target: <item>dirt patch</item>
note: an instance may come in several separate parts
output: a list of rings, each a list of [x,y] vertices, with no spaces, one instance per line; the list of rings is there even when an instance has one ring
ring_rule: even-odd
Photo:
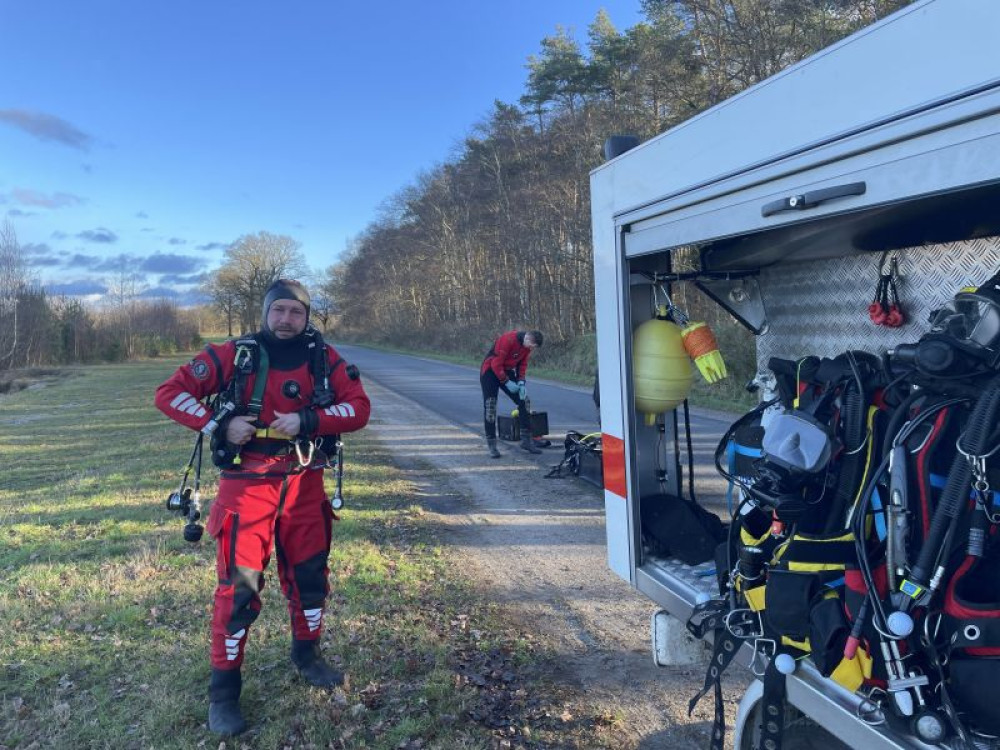
[[[686,704],[703,682],[704,666],[655,668],[650,654],[649,619],[656,606],[607,569],[602,492],[574,479],[544,479],[548,468],[559,461],[561,451],[553,449],[536,458],[521,452],[514,443],[502,446],[503,458],[489,459],[483,439],[369,381],[366,386],[376,406],[370,430],[392,451],[401,469],[417,487],[420,500],[461,574],[477,583],[484,595],[503,602],[512,622],[545,646],[544,678],[568,701],[567,713],[589,717],[588,726],[613,725],[613,740],[591,732],[567,746],[651,749],[656,748],[704,748],[708,743],[712,714],[710,695],[689,718]],[[747,676],[733,669],[727,691],[727,722],[730,726]]]
[[[33,388],[44,387],[58,377],[65,376],[65,372],[58,369],[46,368],[26,368],[22,369],[0,371],[0,394],[16,393],[27,388]]]

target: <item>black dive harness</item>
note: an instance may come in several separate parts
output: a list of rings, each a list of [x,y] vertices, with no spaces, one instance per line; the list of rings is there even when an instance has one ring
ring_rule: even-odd
[[[169,510],[180,513],[187,521],[184,534],[187,541],[196,542],[201,536],[200,479],[204,438],[209,437],[211,460],[224,474],[254,475],[240,470],[242,450],[269,456],[294,455],[298,463],[290,473],[297,473],[308,469],[327,468],[334,470],[336,483],[330,506],[336,511],[343,507],[343,444],[339,434],[325,435],[312,439],[308,437],[318,427],[318,417],[313,410],[329,408],[334,402],[335,395],[330,386],[330,374],[345,361],[340,357],[331,366],[328,361],[325,343],[319,331],[310,325],[306,332],[310,375],[313,381],[313,394],[308,406],[298,412],[301,422],[299,435],[289,436],[265,427],[258,427],[252,440],[242,447],[225,440],[227,423],[235,416],[252,416],[257,422],[262,411],[270,360],[267,349],[255,336],[244,337],[235,341],[234,375],[228,384],[222,381],[222,364],[213,348],[206,349],[219,374],[220,391],[209,401],[212,415],[199,434],[177,491],[171,494],[166,503]],[[255,372],[257,376],[249,400],[243,403],[247,380]],[[347,372],[352,381],[358,377],[357,368],[348,364]],[[187,484],[193,468],[193,487]]]
[[[259,426],[252,440],[244,446],[236,446],[225,440],[225,424],[235,415],[249,415],[258,421],[262,412],[270,360],[267,348],[254,335],[235,341],[234,377],[215,399],[213,416],[221,414],[217,424],[224,429],[212,429],[212,462],[225,472],[239,470],[240,454],[243,450],[270,456],[294,454],[298,462],[295,472],[312,468],[330,468],[336,470],[337,488],[331,501],[335,510],[342,508],[343,446],[339,434],[309,438],[319,424],[314,410],[329,408],[334,402],[335,396],[330,386],[330,374],[345,362],[341,357],[331,366],[328,361],[325,343],[319,331],[311,326],[306,330],[309,367],[313,382],[313,392],[309,405],[298,412],[301,421],[300,432],[295,436],[290,436]],[[253,390],[248,403],[241,403],[250,374],[256,374]]]

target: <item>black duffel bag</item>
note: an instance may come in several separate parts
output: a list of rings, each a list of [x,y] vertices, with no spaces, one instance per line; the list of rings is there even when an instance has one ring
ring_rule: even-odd
[[[663,494],[640,498],[642,540],[651,554],[660,557],[672,557],[689,565],[697,565],[713,559],[718,545],[726,539],[726,529],[720,519],[694,502],[683,497]]]

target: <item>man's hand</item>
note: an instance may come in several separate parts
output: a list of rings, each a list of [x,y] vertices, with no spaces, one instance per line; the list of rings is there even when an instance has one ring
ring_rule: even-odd
[[[254,425],[255,418],[249,415],[233,416],[228,422],[226,426],[226,441],[232,444],[241,446],[247,443],[253,436],[256,429]]]
[[[300,416],[297,412],[289,413],[283,413],[274,411],[275,418],[269,426],[271,430],[276,430],[293,438],[298,435],[301,429],[301,420]]]
[[[520,380],[517,382],[518,392],[518,396],[521,401],[525,400],[526,396],[526,383],[524,380]]]
[[[503,384],[505,388],[510,395],[515,397],[518,395],[519,389],[518,384],[511,380],[507,380]]]

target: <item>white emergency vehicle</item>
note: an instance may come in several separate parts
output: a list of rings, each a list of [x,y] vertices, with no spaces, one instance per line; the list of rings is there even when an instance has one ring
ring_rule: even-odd
[[[655,315],[656,289],[692,283],[756,334],[760,370],[774,355],[794,359],[806,353],[832,357],[850,348],[879,353],[922,335],[930,313],[970,280],[987,278],[1000,270],[1000,8],[998,0],[921,0],[639,146],[613,138],[606,147],[607,162],[591,173],[591,189],[608,561],[611,569],[679,621],[687,620],[699,600],[718,595],[714,578],[702,575],[711,563],[694,568],[653,555],[642,543],[641,509],[644,498],[664,493],[681,495],[684,472],[674,447],[679,437],[676,411],[649,425],[635,406],[633,333]],[[871,720],[862,697],[841,688],[804,663],[788,680],[787,703],[852,748],[929,748],[908,731]],[[896,260],[908,323],[898,328],[872,325],[868,317],[877,261],[888,251]],[[762,693],[759,681],[743,696],[736,747],[753,747],[747,722]],[[672,255],[681,248],[695,251],[699,268],[680,274]],[[664,637],[662,614],[653,639]]]

